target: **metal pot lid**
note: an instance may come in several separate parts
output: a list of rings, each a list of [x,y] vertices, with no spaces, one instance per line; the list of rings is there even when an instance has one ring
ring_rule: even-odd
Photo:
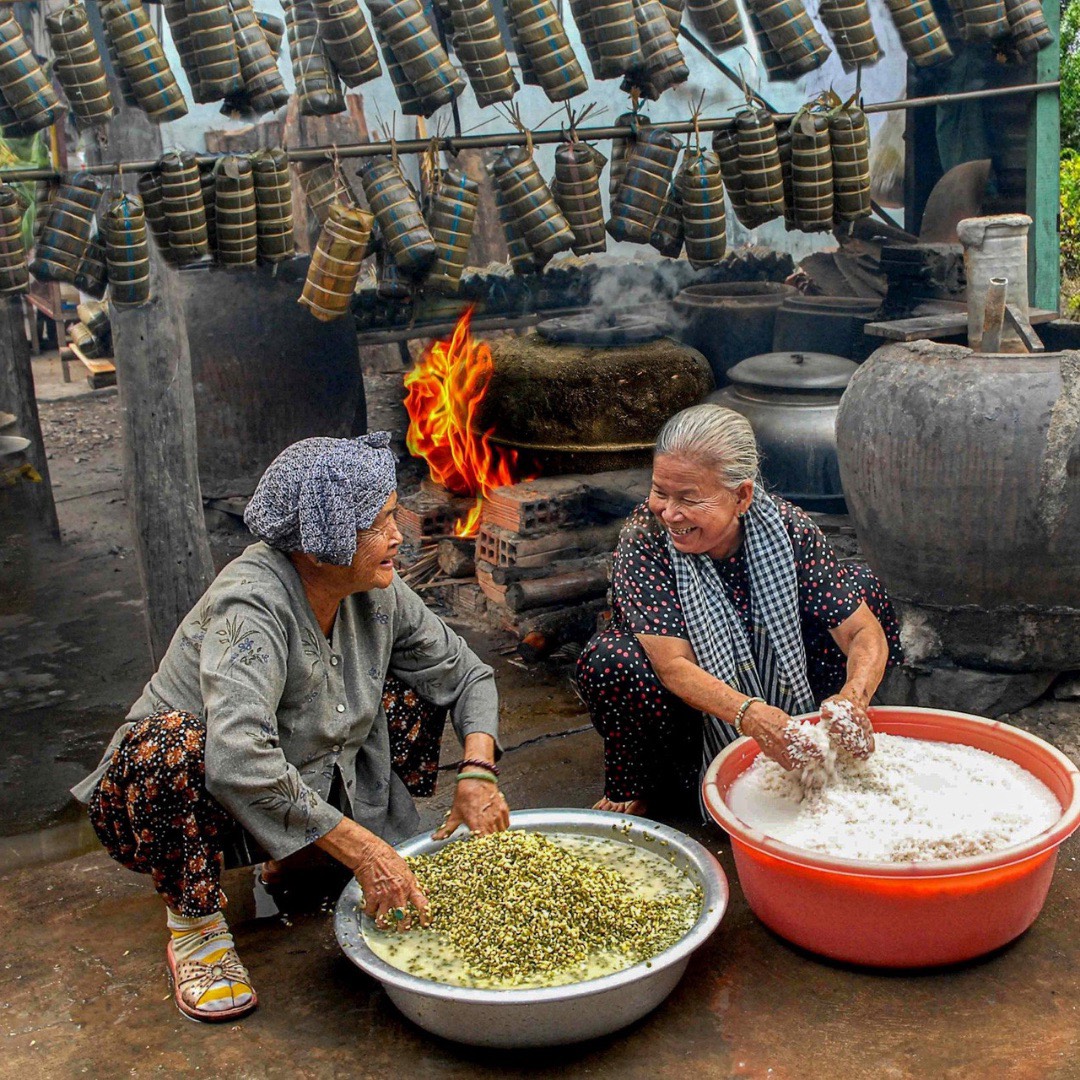
[[[577,315],[549,319],[537,324],[536,331],[540,337],[549,342],[599,347],[641,344],[657,340],[665,335],[665,328],[657,319],[643,315],[628,313],[600,316],[592,312],[584,312]]]
[[[775,352],[751,357],[733,366],[727,373],[728,378],[735,386],[766,390],[814,392],[843,390],[859,366],[856,362],[835,355],[812,352]]]

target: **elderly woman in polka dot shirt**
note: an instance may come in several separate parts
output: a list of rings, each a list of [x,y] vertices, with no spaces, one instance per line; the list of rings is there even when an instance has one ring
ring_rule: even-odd
[[[826,699],[847,701],[856,724],[840,726],[849,749],[865,757],[873,748],[872,727],[866,711],[888,664],[900,656],[897,621],[882,585],[864,565],[840,563],[820,530],[802,510],[763,490],[758,477],[758,451],[750,424],[739,414],[711,403],[683,410],[666,423],[657,440],[650,497],[631,517],[616,549],[612,583],[613,617],[610,627],[592,639],[578,661],[578,685],[605,745],[605,792],[595,808],[641,814],[694,793],[702,766],[739,735],[755,737],[764,753],[789,769],[816,753],[790,720]]]

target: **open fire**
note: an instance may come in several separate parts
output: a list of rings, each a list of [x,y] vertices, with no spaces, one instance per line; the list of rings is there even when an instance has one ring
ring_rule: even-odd
[[[414,368],[405,376],[406,397],[405,404],[410,420],[406,441],[409,452],[426,460],[431,479],[457,495],[476,497],[476,502],[467,515],[454,524],[454,534],[461,538],[477,534],[484,497],[493,489],[529,478],[516,475],[517,453],[489,443],[491,431],[478,432],[473,423],[492,376],[492,356],[486,343],[473,337],[470,327],[473,310],[470,306],[460,318],[449,340],[433,341]]]

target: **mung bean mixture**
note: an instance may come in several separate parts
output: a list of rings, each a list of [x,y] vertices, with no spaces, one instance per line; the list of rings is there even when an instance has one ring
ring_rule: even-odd
[[[514,830],[449,844],[436,853],[406,859],[433,907],[431,927],[397,934],[378,930],[365,918],[363,931],[369,947],[388,963],[418,976],[456,985],[489,988],[520,988],[563,985],[606,975],[650,959],[683,938],[701,914],[702,890],[678,867],[666,841],[646,833],[656,852],[611,839],[564,834],[541,834]]]

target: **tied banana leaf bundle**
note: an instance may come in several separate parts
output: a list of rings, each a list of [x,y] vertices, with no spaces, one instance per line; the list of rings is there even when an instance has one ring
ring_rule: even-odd
[[[838,223],[857,220],[872,213],[869,156],[869,128],[865,114],[849,102],[829,113],[829,131],[833,168],[834,192],[834,220]]]
[[[310,263],[302,294],[298,302],[309,309],[316,318],[325,322],[339,318],[347,312],[359,277],[362,262],[370,242],[373,216],[366,211],[336,203],[332,208],[322,229]]]
[[[689,71],[680,48],[667,11],[660,0],[634,0],[635,11],[643,58],[643,65],[628,77],[624,84],[624,89],[638,88],[643,95],[651,100],[656,100],[670,87],[685,82],[689,76]]]
[[[685,0],[659,0],[664,8],[672,32],[677,35],[680,28],[685,7]]]
[[[145,8],[140,0],[105,0],[100,9],[107,33],[115,48],[116,59],[123,70],[141,109],[153,123],[177,120],[187,114],[188,108]]]
[[[902,46],[911,62],[920,67],[928,67],[947,62],[953,58],[953,53],[935,12],[931,0],[884,0],[900,37]]]
[[[560,211],[532,155],[531,147],[511,146],[501,151],[492,162],[491,168],[496,184],[503,196],[508,213],[516,222],[522,237],[535,258],[541,265],[546,264],[554,255],[572,248],[575,239],[566,220]]]
[[[877,63],[881,56],[881,52],[871,19],[867,0],[822,0],[819,12],[845,69],[850,71],[860,65],[869,66]]]
[[[643,244],[650,243],[654,223],[661,213],[670,192],[680,147],[674,136],[663,128],[649,126],[641,128],[629,151],[626,162],[624,177],[612,201],[611,214],[606,226],[608,234],[615,240]]]
[[[521,49],[527,57],[530,70],[550,101],[560,103],[588,90],[587,80],[571,46],[554,0],[506,0],[507,13],[512,21]]]
[[[195,155],[188,151],[175,150],[165,153],[158,163],[164,213],[169,235],[169,248],[173,261],[183,265],[209,255],[209,242],[200,171]]]
[[[718,264],[726,252],[726,218],[722,177],[719,158],[714,151],[697,148],[687,151],[676,177],[674,186],[679,201],[687,258],[695,269]]]
[[[119,88],[123,104],[132,108],[139,108],[139,100],[126,73],[120,63],[117,51],[113,40],[106,33],[106,44],[111,66]]]
[[[376,294],[381,299],[403,303],[411,301],[414,295],[414,279],[398,266],[380,236],[375,238],[376,284]]]
[[[443,295],[455,295],[458,291],[479,206],[479,185],[460,170],[453,168],[443,172],[428,217],[428,225],[439,255],[426,282]]]
[[[90,300],[77,304],[77,315],[80,322],[100,341],[107,346],[111,343],[111,324],[108,303],[97,300]]]
[[[174,261],[170,250],[168,221],[165,212],[160,170],[156,168],[139,176],[136,187],[143,206],[144,214],[149,230],[163,258],[170,261]]]
[[[760,223],[782,215],[784,210],[783,193],[783,178],[776,137],[776,126],[772,115],[767,109],[750,106],[736,114],[735,130],[737,138],[739,169],[743,182],[744,196],[748,212]]]
[[[599,79],[617,78],[631,73],[645,64],[637,16],[633,0],[593,0],[587,5],[590,34],[596,57],[589,56],[594,76]]]
[[[253,169],[250,159],[236,155],[224,155],[217,163],[214,170],[215,196],[216,253],[218,262],[224,266],[249,267],[256,265],[258,248],[257,212]]]
[[[543,266],[526,243],[518,221],[511,213],[500,187],[496,184],[493,189],[500,222],[507,245],[510,264],[515,274],[523,276],[539,272]]]
[[[137,305],[147,302],[150,297],[150,266],[147,224],[142,201],[138,196],[120,193],[111,200],[106,210],[104,220],[104,234],[112,303],[119,307]]]
[[[801,0],[747,0],[748,8],[756,19],[787,76],[793,78],[806,74],[821,66],[831,53],[814,25]]]
[[[1020,56],[1027,59],[1053,44],[1054,37],[1045,17],[1040,0],[1005,0],[1005,6],[1013,42]]]
[[[613,196],[617,193],[624,176],[629,150],[639,129],[650,124],[649,116],[635,112],[628,112],[620,115],[615,122],[615,126],[631,128],[632,133],[630,138],[617,138],[612,140],[610,163],[609,194]]]
[[[35,257],[29,269],[38,280],[74,284],[84,256],[91,242],[97,209],[102,193],[100,185],[92,175],[77,173],[61,182],[49,205],[49,213],[36,246]]]
[[[952,5],[957,14],[963,37],[966,41],[974,43],[995,41],[1009,34],[1009,23],[1004,0],[952,0]]]
[[[431,116],[439,106],[430,103],[421,98],[402,67],[395,58],[388,39],[377,20],[373,20],[372,30],[383,56],[383,60],[403,114],[409,116]]]
[[[108,84],[103,62],[89,22],[87,11],[81,3],[73,3],[45,19],[45,24],[55,58],[54,72],[70,105],[72,113],[81,128],[104,125],[117,111]]]
[[[732,48],[742,44],[747,40],[742,23],[740,11],[736,0],[687,0],[687,10],[691,26],[701,34],[713,49],[720,50]]]
[[[607,159],[594,147],[582,141],[569,141],[558,146],[555,152],[555,171],[550,190],[573,235],[573,253],[579,256],[606,250],[606,234],[600,181],[603,168]]]
[[[673,180],[659,214],[654,222],[649,242],[661,255],[671,258],[677,258],[683,249],[685,234],[679,197]]]
[[[713,137],[713,149],[719,159],[722,178],[730,203],[738,221],[747,229],[756,228],[761,222],[757,216],[749,210],[746,199],[745,187],[740,166],[737,134],[734,124],[729,127],[715,129]]]
[[[34,186],[34,203],[35,213],[32,234],[35,245],[40,239],[41,233],[48,216],[50,203],[57,189],[57,183],[51,180],[37,180]]]
[[[492,4],[493,0],[449,0],[454,48],[476,97],[477,103],[482,107],[512,99],[519,89],[519,85],[512,71]]]
[[[74,284],[81,291],[99,300],[104,297],[108,284],[105,246],[103,238],[99,232],[93,236],[84,253],[75,276]]]
[[[358,0],[314,0],[319,35],[338,75],[347,87],[356,87],[381,75],[381,65],[372,34]]]
[[[243,85],[243,99],[254,111],[262,113],[276,110],[287,104],[289,95],[284,85],[277,64],[276,52],[272,48],[252,6],[251,0],[230,0],[232,19]]]
[[[80,321],[72,324],[69,330],[69,334],[72,344],[88,359],[95,359],[106,355],[101,343],[87,326]]]
[[[345,102],[337,75],[321,37],[313,0],[289,0],[285,8],[288,39],[299,109],[302,115],[316,116],[336,114],[345,111]]]
[[[29,275],[26,250],[22,233],[23,216],[26,210],[26,203],[14,188],[6,184],[0,184],[0,295],[11,295],[27,292],[29,285]]]
[[[256,23],[262,31],[268,47],[276,62],[281,56],[283,43],[286,33],[286,27],[284,21],[276,16],[265,12],[255,12]]]
[[[806,232],[831,231],[834,220],[834,178],[829,116],[823,112],[808,108],[800,111],[790,124],[792,189],[792,206],[796,228]]]
[[[595,78],[601,78],[602,60],[597,42],[593,18],[593,0],[569,0],[570,9],[592,71]],[[511,36],[515,43],[515,51],[521,52],[512,21],[508,24],[511,29]],[[524,80],[528,83],[536,83],[535,78]]]
[[[185,0],[161,0],[161,4],[181,66],[191,88],[193,100],[198,103],[203,103],[208,100],[204,96],[195,53]]]
[[[331,208],[337,200],[350,209],[359,205],[359,201],[353,189],[331,162],[324,161],[299,163],[295,166],[297,179],[307,204],[321,227],[328,220]]]
[[[358,172],[367,202],[387,249],[399,268],[415,276],[421,276],[431,267],[438,255],[438,250],[424,219],[418,202],[410,186],[404,178],[396,161],[388,157],[377,156],[365,159]]]
[[[369,0],[368,6],[383,42],[421,103],[425,116],[430,116],[438,108],[456,99],[464,89],[464,81],[451,63],[425,13],[420,0]]]
[[[257,255],[260,262],[273,264],[292,258],[295,252],[292,198],[288,158],[281,148],[259,150],[251,159],[254,180],[257,234]]]
[[[35,58],[10,5],[4,5],[0,12],[0,95],[22,132],[26,134],[48,127],[60,117],[62,110],[59,100],[49,80]]]
[[[216,190],[215,169],[218,159],[211,162],[199,161],[199,177],[207,228],[208,248],[211,253],[216,252]]]
[[[777,138],[778,154],[780,159],[783,183],[784,215],[785,229],[790,232],[796,230],[797,226],[794,213],[794,196],[792,166],[792,138],[790,125],[777,125]]]
[[[201,102],[218,101],[243,90],[238,50],[229,0],[184,0],[193,59],[196,67],[199,89],[192,83],[195,100]]]

